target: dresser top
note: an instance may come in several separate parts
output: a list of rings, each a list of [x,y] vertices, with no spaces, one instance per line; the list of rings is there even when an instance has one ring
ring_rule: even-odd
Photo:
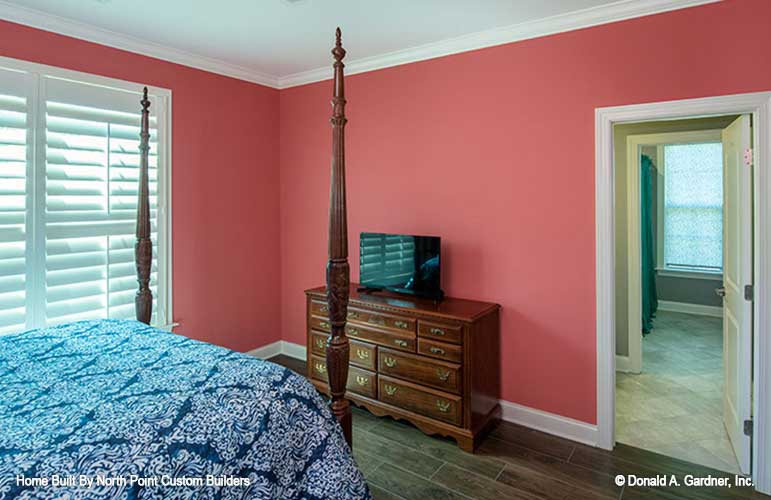
[[[486,302],[447,297],[439,301],[418,297],[383,290],[369,293],[357,293],[358,284],[351,282],[350,291],[350,304],[368,306],[383,309],[401,310],[407,313],[418,314],[420,313],[464,321],[472,321],[500,307],[498,304]],[[325,300],[326,294],[326,286],[321,286],[304,291],[306,295]]]

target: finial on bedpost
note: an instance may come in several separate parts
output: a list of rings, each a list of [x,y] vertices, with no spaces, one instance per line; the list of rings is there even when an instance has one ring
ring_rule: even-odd
[[[343,59],[346,52],[341,43],[341,33],[339,27],[336,31],[336,44],[332,50],[334,74],[334,82],[332,103],[333,111],[331,121],[333,132],[329,220],[328,259],[326,278],[327,284],[327,300],[331,330],[326,352],[328,378],[331,398],[331,410],[341,425],[347,442],[352,443],[352,426],[350,404],[345,398],[349,360],[349,344],[345,332],[350,286],[347,241],[346,191],[345,172],[344,128],[347,121],[344,112],[346,101],[344,96]]]
[[[341,105],[343,108],[345,104],[344,95],[344,75],[343,73],[344,65],[342,61],[346,54],[346,50],[342,47],[341,36],[341,31],[339,27],[336,30],[336,41],[335,46],[331,52],[335,61],[333,64],[334,72],[334,91],[332,103],[334,107],[338,98],[342,99]],[[343,117],[344,113],[343,110],[335,108],[333,119],[339,115]]]
[[[150,325],[152,313],[152,294],[149,287],[152,257],[152,242],[150,238],[151,227],[150,222],[148,161],[149,151],[149,108],[151,103],[148,98],[148,88],[144,87],[142,98],[140,102],[142,108],[141,113],[139,181],[136,228],[135,261],[137,273],[137,279],[139,286],[135,299],[136,320]]]

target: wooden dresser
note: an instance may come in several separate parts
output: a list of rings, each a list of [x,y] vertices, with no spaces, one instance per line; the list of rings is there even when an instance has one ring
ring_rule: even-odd
[[[500,391],[499,308],[498,304],[451,298],[446,298],[440,302],[387,292],[358,293],[352,283],[346,330],[350,343],[350,365],[347,388],[347,398],[378,416],[386,415],[407,420],[427,434],[438,434],[453,437],[463,450],[472,451],[485,431],[500,418],[499,395]],[[306,290],[307,306],[307,369],[312,382],[323,392],[328,392],[325,353],[329,327],[324,287]]]

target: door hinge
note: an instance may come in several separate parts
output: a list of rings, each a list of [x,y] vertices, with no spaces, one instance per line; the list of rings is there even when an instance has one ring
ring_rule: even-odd
[[[749,301],[753,301],[754,297],[754,289],[753,285],[745,285],[744,290],[744,296],[745,300]]]
[[[754,158],[753,157],[753,149],[751,148],[747,148],[744,152],[744,161],[746,166],[752,166]]]
[[[753,421],[754,420],[750,419],[744,421],[744,428],[743,430],[745,435],[751,437],[753,434]]]

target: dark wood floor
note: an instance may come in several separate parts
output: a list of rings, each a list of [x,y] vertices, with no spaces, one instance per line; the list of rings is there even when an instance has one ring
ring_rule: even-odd
[[[449,439],[426,436],[411,425],[388,418],[377,418],[365,410],[356,408],[354,412],[354,457],[369,483],[374,499],[385,500],[482,499],[487,500],[520,499],[573,500],[596,499],[770,499],[747,488],[683,487],[684,475],[726,477],[733,479],[733,475],[621,444],[612,452],[597,449],[506,422],[502,422],[484,441],[475,454],[464,453]],[[647,477],[675,475],[681,486],[661,488],[617,486],[614,479],[617,474]],[[305,362],[281,355],[270,359],[305,376]]]

